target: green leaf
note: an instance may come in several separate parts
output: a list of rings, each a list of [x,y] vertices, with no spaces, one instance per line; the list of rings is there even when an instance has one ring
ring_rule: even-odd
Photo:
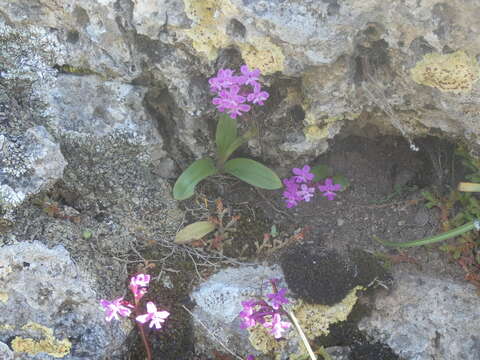
[[[319,165],[315,166],[309,171],[315,175],[313,181],[314,182],[320,181],[323,180],[328,177],[331,172],[331,168],[326,165]]]
[[[237,139],[237,126],[236,121],[229,116],[225,114],[221,114],[219,117],[216,130],[216,138],[215,140],[217,148],[217,154],[219,159],[228,159],[227,150],[232,143]]]
[[[209,233],[216,229],[216,225],[208,221],[200,221],[189,225],[184,228],[177,233],[175,237],[175,243],[180,244],[184,244],[195,240],[199,240]]]
[[[258,162],[245,158],[236,158],[226,162],[224,168],[226,172],[238,178],[243,181],[260,188],[271,190],[282,188],[282,182],[272,170]]]
[[[91,238],[93,234],[92,231],[91,231],[87,229],[82,232],[82,238],[86,240],[90,239]]]
[[[276,237],[278,235],[278,231],[276,226],[274,223],[271,227],[270,235],[273,237]]]
[[[340,184],[342,187],[340,191],[344,191],[345,190],[349,187],[350,183],[348,179],[345,176],[341,175],[335,175],[337,176],[333,176],[332,179],[334,184]]]
[[[176,200],[183,200],[191,197],[194,193],[195,186],[201,181],[209,176],[213,175],[218,172],[214,164],[213,160],[210,158],[202,158],[192,163],[180,176],[177,180],[174,186],[173,191],[173,195]]]
[[[255,129],[251,129],[241,136],[236,138],[227,148],[225,152],[223,157],[220,157],[219,160],[220,164],[222,164],[232,155],[234,151],[240,147],[243,144],[251,139],[256,134],[256,130]]]

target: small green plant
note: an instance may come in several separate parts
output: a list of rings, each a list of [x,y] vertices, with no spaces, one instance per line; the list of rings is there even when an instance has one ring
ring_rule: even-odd
[[[229,159],[235,150],[254,136],[255,132],[251,129],[241,136],[237,135],[237,125],[235,119],[253,108],[248,103],[255,105],[263,105],[264,101],[268,99],[269,95],[266,91],[262,91],[259,81],[260,73],[258,69],[251,70],[243,64],[240,75],[235,75],[232,69],[220,69],[217,75],[209,79],[210,90],[217,95],[212,102],[222,114],[219,117],[215,134],[216,152],[216,161],[208,157],[200,159],[191,164],[179,177],[174,186],[173,195],[176,200],[183,200],[192,196],[197,184],[208,177],[220,173],[228,173],[253,186],[270,190],[278,189],[282,187],[281,181],[273,171],[259,162],[246,158],[239,158]]]
[[[444,233],[418,240],[400,243],[381,240],[377,237],[373,238],[383,245],[400,248],[404,248],[432,244],[460,236],[460,244],[469,243],[468,250],[478,247],[471,237],[468,233],[473,230],[480,231],[480,204],[476,197],[469,193],[474,192],[480,192],[480,183],[469,183],[461,182],[458,187],[458,191],[454,190],[446,197],[440,197],[429,191],[421,192],[427,201],[425,206],[428,208],[438,207],[441,213],[440,215],[442,226],[446,231]],[[473,172],[465,177],[472,181],[480,181],[480,160],[474,159],[462,148],[459,148],[455,153],[462,158],[462,163]],[[451,252],[454,259],[459,259],[464,253],[465,246],[445,245],[440,249]],[[450,220],[449,215],[456,204],[460,205],[461,211]]]
[[[239,158],[229,159],[233,152],[250,139],[256,133],[251,130],[240,136],[237,135],[236,121],[223,113],[219,118],[217,126],[215,139],[217,156],[216,163],[213,159],[208,157],[200,159],[191,164],[180,176],[175,183],[173,190],[173,195],[176,200],[183,200],[191,197],[194,193],[195,188],[198,183],[210,176],[220,173],[228,173],[251,185],[265,189],[272,190],[281,188],[282,184],[278,176],[272,170],[260,163],[251,159],[245,158]]]

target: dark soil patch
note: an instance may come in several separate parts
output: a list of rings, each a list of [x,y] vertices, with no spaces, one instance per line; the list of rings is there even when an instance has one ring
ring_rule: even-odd
[[[285,250],[280,261],[289,288],[299,297],[309,302],[327,305],[333,305],[343,300],[350,290],[359,285],[366,287],[375,280],[385,282],[389,279],[385,270],[374,256],[357,249],[346,256],[332,249],[321,248],[310,245],[299,245]]]

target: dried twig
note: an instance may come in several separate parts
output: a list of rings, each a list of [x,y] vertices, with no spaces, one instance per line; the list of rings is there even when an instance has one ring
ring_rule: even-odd
[[[189,310],[186,306],[182,305],[183,309],[189,313],[195,321],[196,321],[206,330],[208,335],[214,340],[220,344],[226,351],[237,359],[242,360],[244,359],[238,355],[230,349],[215,335],[213,333],[202,321]]]

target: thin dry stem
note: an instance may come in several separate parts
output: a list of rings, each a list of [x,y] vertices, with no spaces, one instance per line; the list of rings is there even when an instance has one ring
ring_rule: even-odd
[[[220,344],[226,351],[234,357],[239,360],[243,360],[243,358],[238,355],[226,346],[218,337],[214,335],[206,325],[188,309],[186,306],[182,305],[183,309],[189,313],[195,321],[196,321],[206,330],[208,335],[214,340]]]

